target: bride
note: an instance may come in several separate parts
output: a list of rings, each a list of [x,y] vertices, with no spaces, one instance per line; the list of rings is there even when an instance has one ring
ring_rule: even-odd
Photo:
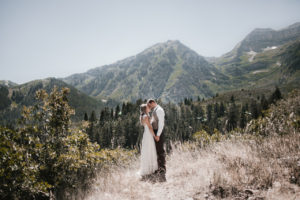
[[[157,158],[157,154],[155,144],[154,138],[155,136],[153,129],[150,123],[150,119],[149,114],[150,108],[146,105],[148,104],[142,104],[140,107],[141,116],[140,117],[141,124],[144,126],[144,130],[142,142],[140,166],[139,175],[143,177],[153,174],[158,168]]]

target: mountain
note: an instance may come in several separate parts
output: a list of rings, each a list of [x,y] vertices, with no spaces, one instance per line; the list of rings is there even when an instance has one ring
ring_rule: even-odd
[[[0,85],[0,121],[2,124],[9,123],[14,123],[16,119],[20,117],[21,111],[23,106],[32,106],[37,102],[35,98],[35,94],[38,89],[45,89],[49,94],[55,85],[59,88],[66,87],[70,88],[70,92],[68,96],[70,106],[75,109],[75,116],[73,116],[73,119],[78,120],[82,120],[85,112],[90,113],[94,110],[96,113],[100,113],[100,110],[104,107],[103,103],[81,92],[72,86],[67,84],[60,80],[53,78],[46,78],[48,79],[37,80],[33,81],[23,84],[11,87]]]
[[[245,88],[272,88],[276,85],[290,89],[298,86],[299,78],[299,55],[300,23],[296,23],[286,28],[277,31],[270,29],[256,29],[246,36],[233,50],[218,58],[205,58],[178,41],[168,41],[164,43],[159,43],[151,47],[136,55],[110,65],[95,68],[84,73],[72,75],[63,79],[62,80],[89,95],[102,99],[111,98],[120,101],[131,101],[140,98],[160,98],[164,101],[170,101],[177,102],[186,97],[193,98],[197,97],[206,98],[213,96],[217,93]]]
[[[12,87],[18,85],[18,84],[8,80],[0,80],[0,85],[2,85],[8,87]]]
[[[248,35],[230,52],[218,58],[208,60],[212,64],[228,77],[231,77],[223,90],[231,90],[243,88],[267,88],[271,86],[278,85],[282,87],[286,87],[291,89],[298,86],[300,74],[299,72],[300,38],[300,23],[297,23],[284,29],[276,31],[271,29],[256,29]]]
[[[144,99],[149,98],[160,98],[164,101],[173,101],[177,102],[186,97],[196,97],[198,96],[206,98],[214,95],[216,90],[220,89],[220,87],[228,78],[219,71],[216,67],[205,60],[206,59],[195,52],[178,41],[168,41],[164,43],[159,43],[145,50],[139,54],[112,64],[89,70],[85,73],[72,75],[63,79],[67,83],[72,85],[87,94],[95,97],[104,99],[109,98],[120,100],[132,101],[140,98]]]
[[[300,23],[296,23],[286,28],[280,30],[264,29],[256,29],[249,34],[231,51],[218,58],[209,58],[201,56],[177,40],[157,44],[136,55],[109,65],[101,66],[80,74],[75,74],[60,80],[50,79],[35,81],[25,84],[19,86],[9,81],[0,81],[3,103],[1,102],[0,109],[15,101],[11,99],[14,90],[17,95],[22,89],[21,96],[25,98],[22,100],[21,104],[26,104],[27,99],[33,99],[33,95],[28,93],[35,84],[45,87],[44,82],[53,82],[70,87],[73,86],[72,91],[80,95],[73,99],[75,108],[80,110],[77,115],[78,117],[82,114],[83,110],[89,111],[93,108],[98,109],[98,102],[90,97],[94,97],[99,100],[112,100],[116,102],[123,101],[133,101],[138,99],[155,98],[159,98],[165,102],[171,101],[178,102],[186,98],[208,98],[227,91],[258,88],[263,89],[268,89],[272,88],[276,85],[288,91],[293,88],[299,87],[300,75],[299,69],[300,63]],[[85,104],[80,104],[83,102],[91,102],[91,105]],[[80,98],[82,102],[75,103]],[[10,91],[7,96],[6,90]],[[79,96],[86,94],[81,98]],[[75,90],[75,88],[81,92]]]
[[[229,63],[217,63],[215,66],[219,69],[226,75],[230,78],[224,90],[231,90],[243,88],[268,88],[277,85],[284,87],[288,85],[293,86],[291,89],[298,86],[300,75],[299,67],[300,39],[283,45],[259,52],[251,52],[245,53],[236,60],[232,61]]]
[[[225,63],[232,61],[236,61],[239,60],[239,57],[248,52],[260,52],[271,49],[278,46],[285,44],[289,42],[294,41],[300,38],[300,22],[294,24],[283,29],[277,31],[269,28],[258,28],[254,30],[245,37],[242,41],[237,44],[233,50],[221,56],[218,60],[225,61]]]

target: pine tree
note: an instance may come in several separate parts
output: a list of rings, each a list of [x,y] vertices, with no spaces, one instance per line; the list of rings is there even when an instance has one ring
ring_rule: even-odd
[[[102,110],[101,109],[100,118],[99,120],[101,124],[103,124],[105,119],[105,112],[106,111]]]
[[[88,121],[88,116],[86,112],[85,111],[84,117],[84,121]]]
[[[269,101],[271,104],[274,103],[279,100],[282,99],[282,95],[278,87],[276,85],[276,89],[275,90],[270,97]]]
[[[89,122],[90,121],[91,122],[95,122],[96,121],[96,117],[94,109],[91,114]]]
[[[230,100],[233,104],[235,101],[234,95],[232,95],[230,99]]]
[[[117,119],[118,118],[120,113],[120,109],[119,105],[117,105],[115,113],[115,119]]]
[[[200,96],[197,97],[197,98],[198,103],[199,102],[201,101]]]
[[[214,117],[215,119],[219,117],[220,117],[220,110],[219,105],[220,104],[216,103],[214,105]]]
[[[251,112],[251,114],[253,119],[257,119],[259,115],[258,107],[256,101],[254,100],[253,99],[250,106]]]
[[[87,130],[87,134],[88,134],[90,139],[92,142],[96,142],[96,132],[94,126],[94,124],[95,123],[91,122]]]
[[[274,93],[275,99],[275,100],[279,100],[282,99],[282,95],[280,90],[277,86]]]
[[[114,112],[113,108],[111,108],[110,117],[110,119],[113,119],[114,117]]]
[[[106,107],[101,111],[100,116],[100,123],[104,123],[104,122],[109,120],[111,116],[111,112],[110,112],[108,107]]]
[[[106,123],[104,124],[100,127],[98,127],[99,137],[98,135],[97,141],[100,145],[101,148],[111,148],[112,142],[112,134],[113,132],[111,127],[112,127],[111,123]]]
[[[240,118],[240,128],[243,128],[241,129],[245,128],[246,124],[247,124],[246,111],[246,106],[243,106],[241,111]]]
[[[208,104],[206,108],[207,113],[206,111],[207,119],[208,122],[211,121],[212,117],[212,105],[210,104]]]
[[[220,107],[219,116],[221,117],[225,115],[225,112],[226,108],[223,102],[221,102]]]
[[[261,108],[264,110],[267,110],[269,105],[268,104],[267,98],[266,100],[264,93],[261,98],[261,102],[260,100],[261,104]]]
[[[192,98],[188,99],[189,98],[184,98],[184,104],[187,105],[191,105],[193,101],[193,99]]]
[[[126,105],[125,102],[123,102],[122,107],[122,115],[126,115],[127,113]]]
[[[230,131],[236,128],[237,127],[238,117],[238,111],[237,107],[235,103],[233,103],[229,109],[228,115],[227,118],[227,125],[226,127],[227,131]]]
[[[245,105],[245,110],[248,111],[249,111],[249,104],[247,102]]]

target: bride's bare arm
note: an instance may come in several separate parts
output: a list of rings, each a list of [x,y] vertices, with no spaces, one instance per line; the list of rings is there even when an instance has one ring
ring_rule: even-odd
[[[155,137],[155,133],[154,133],[152,125],[150,124],[149,117],[145,117],[143,121],[144,124],[145,122],[148,127],[150,131],[153,136],[154,137]]]

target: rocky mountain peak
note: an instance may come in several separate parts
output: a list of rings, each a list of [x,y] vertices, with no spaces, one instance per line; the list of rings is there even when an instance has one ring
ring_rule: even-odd
[[[287,42],[295,40],[300,37],[300,23],[296,23],[292,25],[280,30],[275,30],[268,28],[258,28],[254,30],[246,36],[244,40],[242,41],[238,47],[237,52],[237,56],[241,56],[243,53],[251,51],[260,52],[264,50],[265,48],[275,46],[279,46]]]
[[[145,53],[153,52],[154,53],[158,53],[167,50],[172,49],[176,51],[177,50],[183,50],[181,49],[192,50],[186,46],[179,41],[180,40],[169,40],[165,42],[158,43],[148,48],[142,52],[142,54]]]
[[[270,37],[273,33],[277,32],[275,30],[268,28],[257,28],[255,29],[246,36],[245,40],[249,41],[254,40],[260,39],[257,37],[264,37],[268,36]]]
[[[287,27],[286,29],[300,29],[300,22],[297,22]]]

